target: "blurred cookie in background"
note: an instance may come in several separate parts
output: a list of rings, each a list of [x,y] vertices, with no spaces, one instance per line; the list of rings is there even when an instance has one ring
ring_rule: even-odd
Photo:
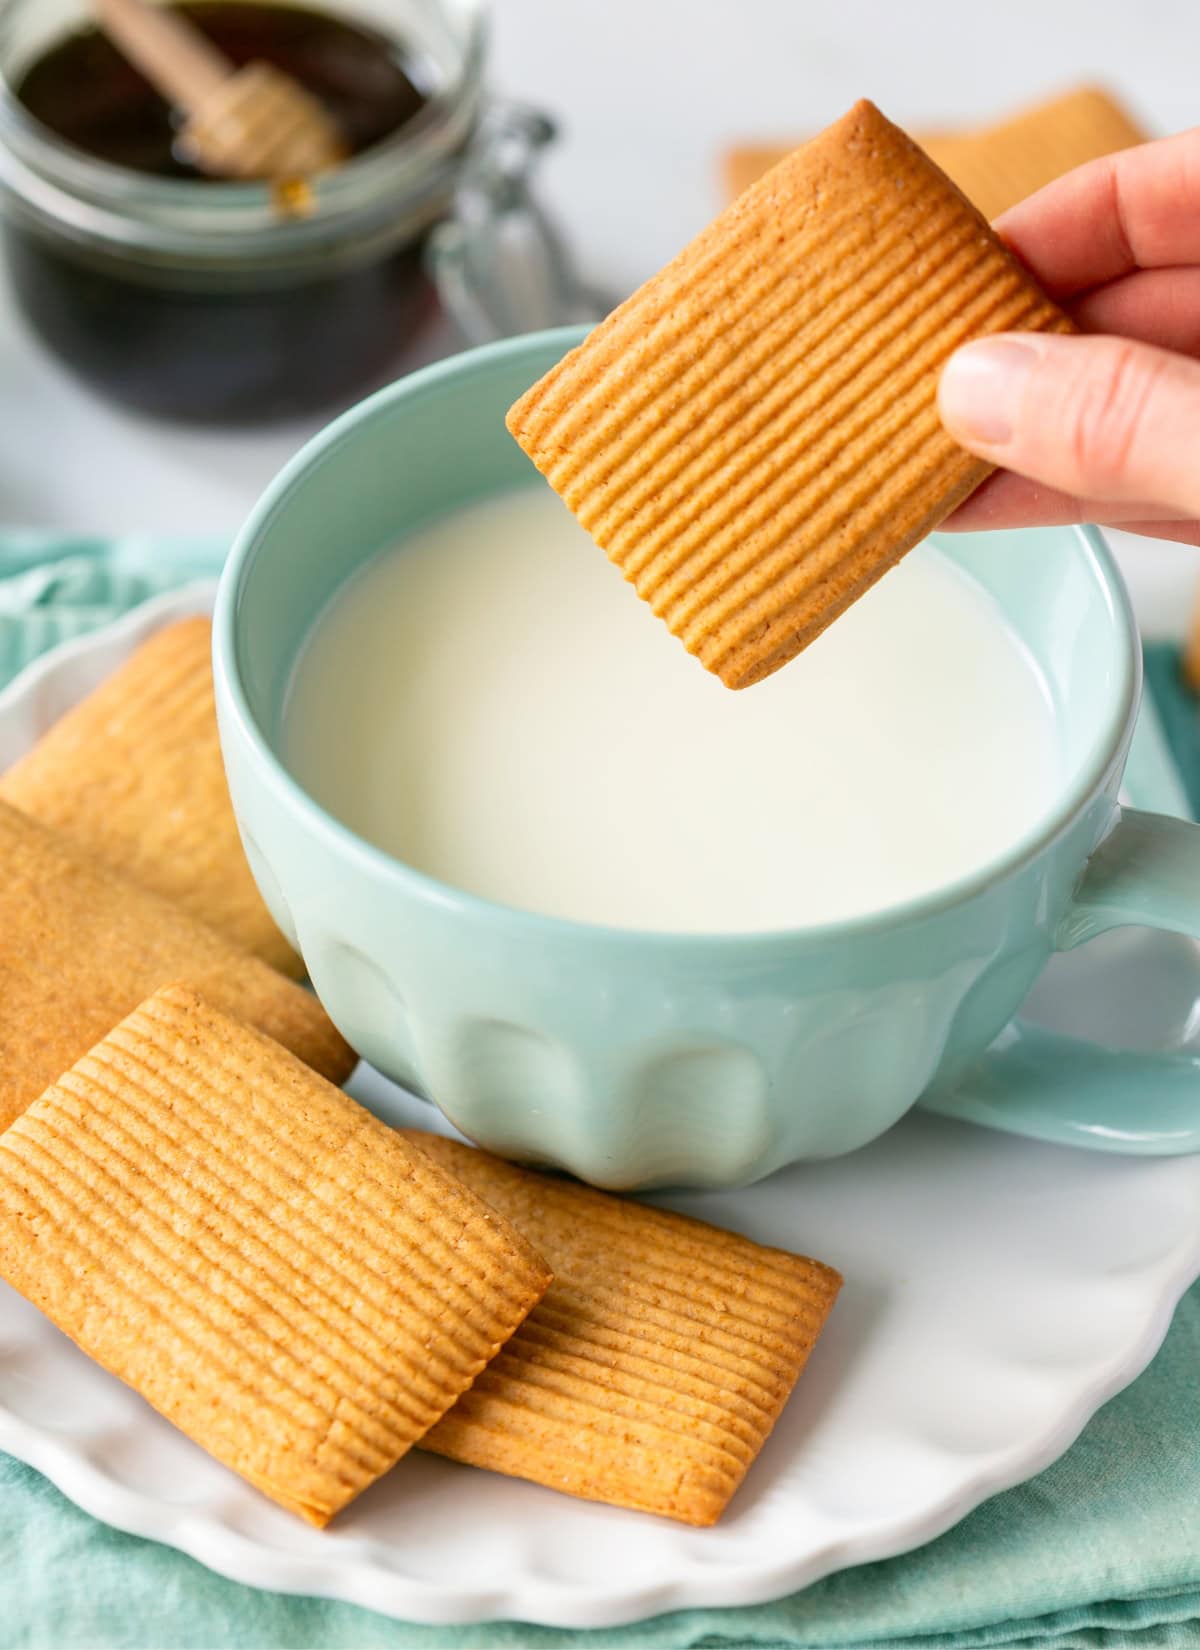
[[[990,220],[1053,180],[1085,162],[1146,141],[1148,135],[1110,93],[1098,87],[1082,86],[1041,102],[995,124],[959,132],[919,132],[914,134],[927,153]],[[759,144],[731,146],[722,157],[722,175],[726,196],[733,199],[796,146]]]

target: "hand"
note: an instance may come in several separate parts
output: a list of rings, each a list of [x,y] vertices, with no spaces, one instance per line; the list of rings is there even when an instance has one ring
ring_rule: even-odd
[[[966,530],[1085,521],[1116,525],[1131,531],[1200,545],[1200,132],[1199,128],[1086,164],[1004,214],[994,227],[1047,291],[1089,336],[1006,334],[965,345],[946,364],[939,387],[939,410],[946,428],[963,446],[1003,467],[946,521],[945,528]]]

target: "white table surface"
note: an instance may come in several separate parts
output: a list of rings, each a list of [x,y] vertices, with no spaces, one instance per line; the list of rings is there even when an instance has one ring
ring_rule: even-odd
[[[629,290],[680,247],[720,205],[716,164],[722,144],[740,138],[783,138],[817,129],[865,94],[901,123],[917,127],[990,119],[1056,89],[1090,78],[1110,85],[1153,132],[1168,132],[1200,121],[1200,7],[1187,0],[1006,0],[1005,6],[963,6],[960,0],[838,0],[821,6],[809,0],[498,0],[494,7],[492,80],[499,90],[537,103],[560,118],[563,138],[545,165],[541,192],[568,232],[587,272],[614,292]],[[108,406],[83,388],[28,335],[0,283],[0,522],[95,531],[230,532],[269,478],[313,430],[317,420],[252,432],[187,429],[156,424]],[[1117,536],[1112,536],[1147,633],[1178,633],[1200,573],[1200,551]]]

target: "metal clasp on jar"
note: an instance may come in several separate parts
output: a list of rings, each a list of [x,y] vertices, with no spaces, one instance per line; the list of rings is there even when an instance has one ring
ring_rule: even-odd
[[[533,195],[530,184],[542,150],[557,136],[554,124],[545,114],[521,104],[496,102],[485,109],[459,173],[450,215],[435,227],[428,241],[428,264],[443,305],[471,344],[555,326],[599,321],[616,302],[587,284],[579,275],[561,234]]]

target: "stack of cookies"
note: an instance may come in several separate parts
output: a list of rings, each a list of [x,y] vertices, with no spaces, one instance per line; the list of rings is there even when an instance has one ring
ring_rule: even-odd
[[[0,1275],[204,1449],[284,1507],[321,1526],[415,1446],[582,1496],[702,1525],[717,1520],[770,1431],[815,1342],[841,1282],[831,1268],[680,1217],[507,1165],[463,1144],[387,1127],[339,1090],[356,1058],[298,977],[303,967],[264,907],[244,860],[224,780],[215,722],[208,621],[196,619],[162,630],[0,780]]]

